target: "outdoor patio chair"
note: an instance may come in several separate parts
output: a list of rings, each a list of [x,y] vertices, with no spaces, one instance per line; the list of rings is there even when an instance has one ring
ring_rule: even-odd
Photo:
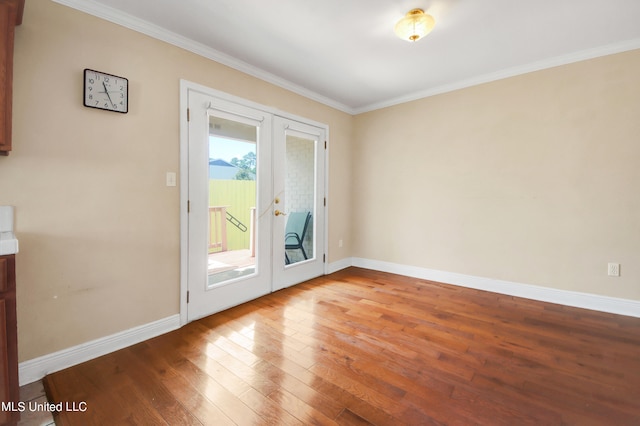
[[[293,250],[300,249],[305,260],[309,258],[308,257],[304,249],[303,244],[310,220],[312,216],[310,212],[291,212],[287,221],[285,231],[285,250]],[[290,259],[285,251],[285,264],[291,264]]]

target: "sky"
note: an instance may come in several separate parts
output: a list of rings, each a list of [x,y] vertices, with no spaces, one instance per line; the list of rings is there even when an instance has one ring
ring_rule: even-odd
[[[256,143],[253,143],[236,140],[220,138],[221,137],[210,136],[209,141],[209,157],[212,159],[222,159],[229,162],[235,157],[240,159],[249,152],[255,152]]]

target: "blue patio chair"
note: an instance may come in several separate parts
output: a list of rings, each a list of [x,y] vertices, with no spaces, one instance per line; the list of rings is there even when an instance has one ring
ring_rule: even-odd
[[[310,212],[291,212],[287,221],[285,231],[285,250],[293,250],[300,249],[305,260],[309,258],[308,257],[304,249],[303,244],[310,220],[312,216]],[[285,264],[291,264],[290,259],[285,251]]]

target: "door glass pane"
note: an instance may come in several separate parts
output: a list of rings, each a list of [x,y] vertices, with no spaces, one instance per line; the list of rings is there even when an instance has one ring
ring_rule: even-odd
[[[253,125],[213,116],[209,117],[209,189],[208,286],[211,287],[231,279],[251,275],[256,272],[256,263],[255,236],[257,232],[255,218],[257,194],[257,128]]]
[[[285,265],[290,265],[310,259],[314,259],[315,253],[315,229],[314,222],[316,207],[315,184],[316,172],[315,168],[316,160],[316,141],[314,140],[287,134],[286,143],[285,169],[286,167],[285,182],[286,206],[287,220],[285,228]]]

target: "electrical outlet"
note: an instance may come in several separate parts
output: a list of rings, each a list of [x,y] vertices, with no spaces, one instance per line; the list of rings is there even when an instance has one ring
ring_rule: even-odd
[[[340,248],[343,247],[343,241],[341,238],[338,243],[338,245]]]
[[[618,263],[608,263],[608,276],[613,276],[615,277],[620,276],[620,264]]]

